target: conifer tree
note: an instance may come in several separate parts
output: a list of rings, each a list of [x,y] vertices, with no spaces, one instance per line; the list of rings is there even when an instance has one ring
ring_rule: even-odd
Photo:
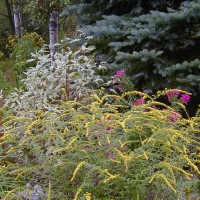
[[[85,3],[79,10],[84,15],[79,14],[83,19],[81,21],[83,27],[83,31],[88,35],[93,36],[91,43],[95,44],[97,49],[96,54],[97,61],[107,60],[110,70],[117,70],[123,67],[129,77],[139,89],[149,92],[167,87],[172,88],[177,87],[191,91],[196,93],[200,91],[200,50],[199,46],[200,42],[200,0],[186,1],[177,1],[173,0],[169,1],[164,0],[160,1],[155,0],[149,1],[134,1],[134,4],[130,4],[132,1],[103,1],[85,1]],[[88,14],[87,17],[94,15],[94,20],[84,22],[86,10]],[[101,10],[97,5],[98,3],[104,5]],[[123,2],[127,6],[118,6]],[[112,7],[111,11],[107,8]],[[94,10],[90,10],[93,6]]]

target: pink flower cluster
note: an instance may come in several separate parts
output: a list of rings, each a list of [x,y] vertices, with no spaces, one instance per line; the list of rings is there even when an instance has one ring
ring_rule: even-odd
[[[115,75],[117,76],[115,77],[119,77],[119,78],[123,76],[124,76],[125,72],[123,68],[122,70],[118,70]]]
[[[181,92],[179,92],[176,90],[172,90],[166,93],[167,96],[169,101],[171,102],[175,99],[173,98],[177,98],[180,93]]]
[[[133,102],[132,103],[133,107],[135,105],[141,105],[145,104],[145,100],[143,99],[138,99],[137,101]]]
[[[171,122],[175,122],[175,121],[179,120],[179,115],[174,112],[171,112],[171,115],[169,117],[171,121]]]
[[[118,85],[117,86],[118,90],[121,91],[123,90],[122,85],[120,84]]]
[[[109,126],[105,128],[107,129],[105,130],[109,130],[108,131],[115,129],[114,128]]]
[[[169,101],[172,102],[176,97],[177,99],[180,94],[180,92],[176,90],[172,90],[166,93],[167,96]],[[179,100],[186,104],[187,103],[190,101],[190,96],[187,94],[182,94]]]
[[[190,100],[190,96],[187,94],[182,94],[180,98],[180,100],[184,103],[188,103]]]

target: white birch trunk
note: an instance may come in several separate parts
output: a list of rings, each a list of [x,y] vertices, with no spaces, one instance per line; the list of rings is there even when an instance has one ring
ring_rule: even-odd
[[[15,3],[13,3],[14,20],[15,33],[16,37],[17,35],[20,39],[22,35],[21,24],[21,17],[19,9],[19,5]]]
[[[49,39],[50,43],[49,41],[50,45],[49,43],[50,53],[52,57],[57,51],[58,53],[58,46],[55,46],[56,43],[58,43],[58,11],[54,10],[53,9],[50,13],[50,17],[49,30]]]

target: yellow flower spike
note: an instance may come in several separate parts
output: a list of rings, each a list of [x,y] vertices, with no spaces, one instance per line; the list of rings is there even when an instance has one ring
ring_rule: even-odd
[[[144,152],[143,151],[145,159],[148,160],[148,157],[146,153]]]
[[[0,142],[0,146],[4,145],[6,142],[4,141],[2,142]],[[1,139],[3,139],[2,136]]]
[[[90,122],[89,122],[85,124],[86,131],[86,135],[88,138],[89,134],[89,125],[92,123]]]
[[[160,174],[159,172],[155,174],[151,177],[151,178],[149,182],[151,184],[152,183],[154,179],[159,178],[161,177],[165,182],[174,192],[175,194],[176,192],[176,191],[172,185],[169,183],[172,182],[173,184],[173,181],[169,179],[167,179],[167,178],[164,174]]]
[[[120,151],[116,148],[114,149],[120,157],[124,160],[128,160],[130,158],[126,155],[123,155],[121,151]]]
[[[143,146],[146,142],[146,144],[152,141],[152,137],[150,137],[146,139],[141,142],[141,143]]]
[[[173,136],[169,138],[170,141],[173,145],[175,142],[175,136],[173,134]]]
[[[20,176],[20,175],[24,173],[24,171],[23,171],[19,173],[15,179],[16,181]]]
[[[4,198],[4,200],[9,200],[13,198],[9,198],[10,194],[14,193],[14,191],[15,191],[19,188],[15,188],[15,189],[10,190],[6,195]]]
[[[190,95],[192,95],[192,93],[189,93],[189,92],[178,89],[166,89],[161,93],[167,94],[165,93],[170,92],[176,90],[177,92],[184,93]]]
[[[65,141],[59,134],[58,136],[61,140],[63,143]]]
[[[120,141],[121,147],[122,149],[126,144],[131,143],[133,142],[131,141],[127,141],[123,143]],[[119,140],[118,139],[118,141],[119,141]]]
[[[95,94],[91,95],[94,96],[96,100],[98,100],[101,104],[102,102],[102,100]]]
[[[117,139],[118,143],[119,141],[121,148],[123,145],[123,143],[121,142],[122,141]]]
[[[111,176],[103,181],[103,183],[106,183],[112,179],[114,179],[118,176],[116,174],[115,176]]]
[[[120,126],[121,124],[121,126],[126,133],[126,130],[125,125],[123,120],[123,122],[117,121]]]
[[[135,159],[140,158],[144,156],[144,154],[141,154],[137,156],[136,155]]]
[[[27,118],[23,118],[12,116],[8,117],[7,117],[3,119],[2,123],[5,125],[9,123],[18,121],[27,120]]]
[[[83,161],[79,163],[75,170],[71,179],[71,181],[73,181],[76,175],[79,170],[85,163],[85,161]]]
[[[64,132],[68,132],[71,131],[67,128],[69,127],[65,127]]]
[[[125,172],[128,172],[129,167],[128,166],[127,162],[124,162],[126,168]]]
[[[11,149],[9,149],[7,153],[9,153],[7,154],[11,153],[13,149],[16,149],[16,146],[12,147]]]
[[[36,120],[30,124],[24,134],[31,134],[31,130],[33,126],[37,125],[43,122],[42,120]],[[45,121],[47,121],[46,119]]]
[[[69,114],[71,112],[68,111],[58,116],[56,119],[57,120]]]
[[[23,171],[22,172],[24,171],[21,169],[15,169],[17,170],[13,170],[13,171],[9,173],[12,174],[13,174],[17,172],[19,173],[19,171]]]
[[[29,138],[25,139],[20,143],[19,144],[18,146],[20,146],[24,144]]]
[[[173,102],[173,103],[178,105],[179,107],[183,109],[186,114],[188,119],[190,119],[190,118],[186,110],[186,109],[185,105],[179,102]],[[182,117],[180,114],[179,117]],[[177,112],[176,114],[178,114]]]
[[[151,178],[149,182],[150,185],[156,177],[159,176],[159,172],[155,174],[151,177]]]
[[[190,176],[191,177],[193,177],[193,175],[187,172],[181,168],[171,165],[170,166],[178,171],[182,172],[184,174],[182,175],[186,175],[184,176],[189,180],[191,180]]]
[[[183,149],[183,151],[186,155],[188,151],[189,151],[185,146],[184,144]]]
[[[173,183],[176,184],[176,181],[173,170],[170,164],[164,161],[163,161],[161,165],[162,165],[168,169],[173,179]]]
[[[131,155],[123,155],[121,151],[119,151],[116,147],[115,150],[117,153],[122,159],[124,163],[126,168],[125,172],[127,172],[129,168],[128,166],[128,162],[134,157]]]
[[[120,97],[124,98],[125,96],[133,94],[142,95],[146,98],[152,99],[153,101],[153,98],[145,93],[144,93],[137,91],[128,91],[130,92],[126,92]]]
[[[75,195],[74,200],[78,200],[78,196],[81,192],[82,190],[82,186],[80,186],[77,191]]]
[[[163,174],[160,174],[160,175],[168,186],[174,191],[175,194],[176,192],[176,191],[172,185],[171,185],[169,181],[170,181],[170,179],[166,179],[168,178]]]
[[[188,157],[184,156],[185,160],[187,161],[189,165],[191,165],[196,172],[200,175],[200,172],[198,167],[193,163],[192,162]],[[191,173],[190,175],[192,176]],[[188,173],[187,172],[187,174],[188,174]]]
[[[69,148],[70,148],[71,145],[75,142],[76,142],[77,138],[78,137],[74,137],[69,143],[66,147],[60,149],[53,152],[54,153],[55,153],[67,150]]]
[[[114,179],[120,175],[115,175],[117,174],[113,175],[110,173],[109,173],[107,169],[106,169],[102,171],[106,172],[109,177],[103,181],[103,183],[107,183],[109,180]]]
[[[182,131],[180,134],[178,130],[176,130],[168,128],[164,128],[163,131],[167,131],[165,132],[173,134],[177,137],[180,137],[182,139],[186,142],[190,144],[191,142],[189,139],[183,136],[184,133],[187,134],[189,133]]]
[[[91,200],[91,193],[87,192],[84,194],[86,200]]]
[[[85,152],[83,153],[87,154],[88,157],[88,152],[85,150],[81,150],[81,152]]]
[[[112,159],[108,159],[113,162],[118,163],[120,164],[121,162],[117,160]]]
[[[110,144],[110,140],[108,136],[107,137],[108,144]]]

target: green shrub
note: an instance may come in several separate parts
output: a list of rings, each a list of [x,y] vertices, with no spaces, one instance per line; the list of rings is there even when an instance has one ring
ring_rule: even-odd
[[[6,194],[2,193],[4,199],[33,199],[34,194],[43,199],[45,195],[52,199],[115,199],[159,199],[193,199],[199,195],[199,182],[198,177],[200,172],[197,166],[200,161],[196,151],[199,144],[195,134],[199,133],[199,116],[192,118],[185,119],[172,108],[143,93],[135,91],[123,93],[122,95],[101,95],[101,91],[97,92],[80,102],[70,101],[58,101],[52,102],[42,109],[26,111],[21,117],[9,116],[3,120],[4,135],[1,144],[6,146],[1,152],[5,155],[0,157],[9,177],[18,182],[13,190],[9,188],[10,192]],[[143,99],[142,103],[127,102],[129,96]],[[176,120],[172,120],[172,115],[176,115]],[[183,109],[183,104],[176,102]]]
[[[13,66],[15,63],[15,61],[11,59],[5,59],[1,61],[0,62],[0,90],[4,90],[3,91],[6,95],[10,93],[16,85],[17,77],[16,73],[14,71]]]
[[[26,61],[26,60],[31,58],[31,53],[36,51],[40,49],[44,43],[45,42],[42,37],[35,32],[31,32],[33,33],[25,33],[20,39],[15,36],[11,35],[8,38],[7,50],[8,49],[10,49],[11,57],[13,57],[17,59],[19,61]]]
[[[37,52],[35,51],[39,51],[45,42],[42,37],[35,32],[31,32],[33,33],[26,33],[21,37],[23,38],[19,38],[15,36],[11,35],[8,38],[8,42],[6,46],[6,47],[10,52],[10,57],[16,59],[15,67],[14,68],[19,76],[20,79],[24,71],[29,68],[34,66],[37,63],[35,62],[28,62],[26,61],[32,57],[32,55],[31,54]]]
[[[35,109],[40,109],[45,107],[47,103],[51,101],[60,99],[65,100],[73,100],[77,101],[89,95],[95,87],[99,86],[103,81],[99,75],[96,75],[96,71],[106,68],[101,64],[97,65],[94,60],[93,56],[87,56],[87,52],[91,51],[91,47],[86,47],[83,45],[78,50],[74,52],[69,48],[58,53],[54,56],[54,60],[44,49],[42,49],[32,56],[37,62],[36,66],[28,69],[25,73],[26,77],[22,80],[25,90],[17,90],[10,94],[6,103],[6,105],[18,115],[26,110]]]

